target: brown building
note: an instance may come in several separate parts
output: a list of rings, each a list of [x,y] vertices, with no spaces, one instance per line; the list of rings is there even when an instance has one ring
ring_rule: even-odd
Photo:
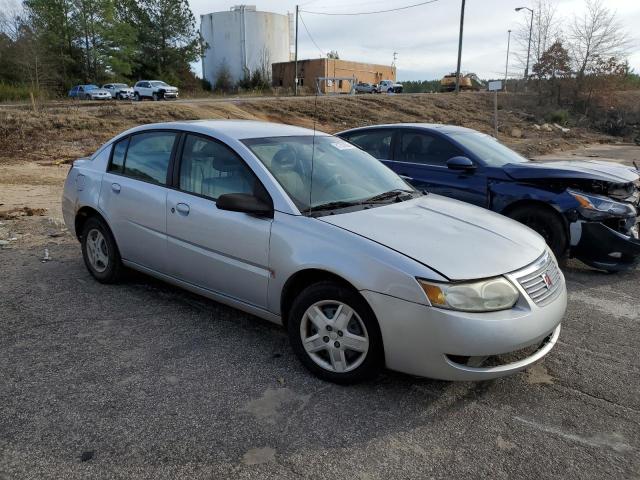
[[[396,80],[396,68],[391,66],[354,62],[345,60],[325,58],[298,60],[299,87],[308,91],[315,91],[317,77],[332,77],[355,78],[355,82],[377,83],[383,80]],[[272,63],[272,83],[274,87],[294,88],[294,80],[295,62]],[[352,81],[342,80],[320,82],[321,93],[349,93]]]

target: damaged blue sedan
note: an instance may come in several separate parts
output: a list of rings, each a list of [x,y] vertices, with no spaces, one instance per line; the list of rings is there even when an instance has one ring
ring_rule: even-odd
[[[542,162],[529,160],[503,145],[492,137],[467,128],[435,124],[391,124],[352,129],[336,134],[377,158],[417,188],[468,202],[498,212],[521,222],[542,235],[557,257],[568,254],[595,268],[613,272],[634,267],[640,258],[640,242],[638,234],[638,208],[640,204],[640,177],[637,169],[610,162],[589,161],[562,161]]]

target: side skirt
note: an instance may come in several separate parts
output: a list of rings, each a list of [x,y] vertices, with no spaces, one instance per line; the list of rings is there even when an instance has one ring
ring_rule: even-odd
[[[164,274],[127,260],[122,259],[122,263],[128,267],[159,279],[166,282],[210,299],[253,315],[276,324],[282,325],[282,317],[266,310],[205,288],[180,280],[172,276]]]

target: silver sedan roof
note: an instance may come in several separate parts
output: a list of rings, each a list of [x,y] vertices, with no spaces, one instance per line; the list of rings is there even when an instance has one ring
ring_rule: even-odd
[[[202,133],[209,133],[217,137],[224,137],[238,140],[254,138],[298,136],[314,136],[314,130],[295,126],[260,121],[246,120],[195,120],[193,121],[183,121],[160,123],[152,124],[141,126],[123,133],[130,133],[134,131],[138,131],[150,129],[176,129],[190,131],[196,131]],[[316,130],[315,134],[326,136],[327,134]]]

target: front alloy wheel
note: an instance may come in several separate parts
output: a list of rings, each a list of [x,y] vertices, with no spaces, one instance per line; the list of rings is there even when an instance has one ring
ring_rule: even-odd
[[[336,383],[345,384],[352,384],[375,376],[383,366],[384,356],[381,333],[375,315],[366,301],[356,290],[347,285],[330,281],[322,281],[305,288],[295,299],[287,315],[287,326],[291,345],[302,364],[319,378]]]
[[[307,309],[300,325],[300,336],[304,347],[308,355],[317,365],[326,370],[339,373],[352,371],[362,364],[369,349],[369,339],[366,327],[360,317],[347,305],[339,301],[327,300],[315,303]]]

